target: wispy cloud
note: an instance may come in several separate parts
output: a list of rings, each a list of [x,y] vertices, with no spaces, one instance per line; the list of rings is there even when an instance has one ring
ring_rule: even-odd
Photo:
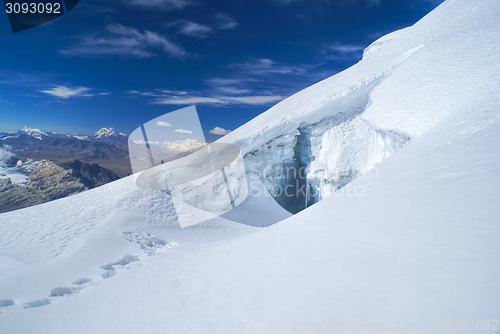
[[[362,52],[366,46],[345,44],[346,45],[336,44],[338,45],[333,45],[329,47],[329,49],[339,53],[342,54],[351,54],[359,52]]]
[[[321,58],[324,60],[337,60],[343,58],[360,59],[362,58],[363,52],[366,47],[367,46],[361,45],[345,44],[341,44],[337,43],[332,45],[325,46],[324,50],[321,53]]]
[[[234,29],[239,26],[238,22],[229,15],[225,13],[219,12],[214,15],[214,17],[216,21],[216,28],[221,30],[225,30]]]
[[[158,104],[181,105],[208,104],[221,106],[238,105],[271,105],[282,100],[288,96],[330,75],[316,70],[312,65],[290,65],[279,63],[269,59],[257,59],[246,62],[229,64],[222,70],[229,73],[224,77],[213,77],[205,79],[205,88],[197,91],[185,91],[163,90],[159,89],[147,91],[129,91],[129,94],[145,98],[147,102]]]
[[[113,24],[108,26],[103,36],[87,36],[77,45],[69,49],[59,51],[61,54],[69,56],[87,56],[110,55],[129,56],[141,58],[150,57],[154,56],[158,50],[162,51],[175,58],[182,58],[186,55],[186,51],[180,46],[170,41],[165,37],[155,32],[148,31],[140,32],[136,29],[131,27],[127,27],[120,24]]]
[[[8,101],[10,100],[6,100],[0,97],[0,103],[7,104],[11,106],[13,106],[16,104],[13,102]]]
[[[273,95],[269,96],[267,95],[264,95],[260,96],[252,96],[230,97],[226,97],[227,100],[236,103],[246,104],[253,105],[264,105],[283,100],[286,97],[278,95]]]
[[[269,96],[268,101],[272,100],[277,101],[279,97],[288,96],[330,75],[317,70],[314,65],[297,64],[293,65],[276,62],[270,59],[255,59],[250,61],[241,63],[234,63],[227,66],[226,68],[232,72],[224,77],[216,77],[208,78],[206,82],[213,94],[232,95],[241,102],[245,101],[249,102],[264,101],[264,99],[258,99],[253,97]]]
[[[40,74],[32,73],[28,74],[16,71],[8,70],[0,70],[0,84],[12,85],[22,87],[36,88],[45,85],[48,81],[52,81],[54,77],[46,74]]]
[[[21,93],[21,96],[42,97],[47,97],[44,94],[64,99],[68,99],[71,97],[92,97],[90,96],[103,97],[108,96],[112,92],[103,91],[81,86],[75,86],[67,83],[63,84],[57,83],[57,77],[59,76],[44,73],[44,74],[33,73],[27,74],[21,72],[13,71],[0,70],[0,84],[16,86],[26,89],[26,92]],[[61,103],[61,101],[48,100],[43,103]],[[14,104],[4,100],[5,103]]]
[[[166,25],[169,27],[179,26],[178,33],[182,35],[201,38],[212,36],[216,36],[215,35],[217,31],[226,30],[236,29],[239,25],[237,21],[229,15],[221,12],[216,12],[213,16],[214,21],[210,24],[203,24],[187,20],[180,20],[172,22]]]
[[[152,103],[160,104],[181,105],[203,104],[224,105],[244,104],[249,105],[264,105],[283,100],[284,98],[283,96],[275,95],[270,96],[266,95],[258,96],[243,96],[239,97],[231,96],[218,96],[214,97],[190,95],[191,96],[175,96],[164,98],[158,99]]]
[[[216,98],[211,97],[195,96],[173,96],[165,98],[160,98],[152,103],[160,104],[181,105],[204,104],[227,104],[223,100]]]
[[[147,91],[143,91],[131,90],[127,92],[128,94],[133,95],[141,96],[146,97],[156,96],[160,96],[158,92]]]
[[[270,59],[256,59],[250,62],[240,63],[236,63],[228,65],[228,68],[233,68],[241,72],[247,72],[248,74],[260,76],[268,76],[276,74],[293,74],[297,75],[302,74],[307,71],[307,68],[303,66],[297,66],[289,65],[278,63]]]
[[[187,36],[198,37],[205,37],[212,32],[212,29],[208,26],[193,22],[189,21],[184,23],[179,32],[180,33]]]
[[[188,0],[124,0],[125,3],[136,6],[146,8],[152,8],[159,9],[167,11],[174,10],[181,10],[186,8],[192,6],[196,5],[196,2]]]
[[[231,130],[227,130],[221,127],[216,127],[208,132],[211,134],[217,135],[219,136],[223,136],[231,132]]]
[[[56,86],[52,88],[45,90],[41,90],[41,92],[57,97],[67,99],[71,97],[78,96],[91,96],[91,94],[85,94],[85,92],[87,92],[91,90],[90,88],[82,87],[78,87],[72,88],[64,86]]]
[[[193,132],[189,130],[180,129],[176,129],[175,132],[179,133],[188,134],[193,134]]]

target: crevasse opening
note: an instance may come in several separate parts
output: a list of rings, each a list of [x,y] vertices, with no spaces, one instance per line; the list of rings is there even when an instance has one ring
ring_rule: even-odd
[[[379,79],[358,88],[324,106],[320,112],[322,118],[318,120],[304,121],[295,129],[287,134],[275,137],[259,148],[248,153],[245,158],[254,162],[252,171],[258,173],[268,192],[283,208],[293,214],[297,213],[343,188],[356,178],[373,168],[375,164],[380,162],[407,145],[410,138],[406,135],[391,131],[372,128],[369,123],[361,118],[363,113],[370,104],[370,93],[384,78]],[[379,175],[373,172],[372,176]]]

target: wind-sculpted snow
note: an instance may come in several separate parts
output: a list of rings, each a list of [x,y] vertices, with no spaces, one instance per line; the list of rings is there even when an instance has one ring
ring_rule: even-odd
[[[83,288],[101,284],[102,280],[110,278],[125,269],[135,268],[141,265],[143,259],[181,245],[227,238],[237,235],[252,232],[253,228],[231,222],[194,208],[184,203],[176,203],[175,207],[169,195],[159,191],[145,191],[136,187],[133,177],[128,177],[81,194],[20,210],[10,212],[0,215],[0,286],[0,299],[9,298],[29,308],[48,305],[54,298],[77,293]],[[191,221],[195,227],[181,229],[177,217],[181,213],[186,221]],[[71,282],[80,288],[67,287]],[[37,275],[32,274],[33,269],[37,271]]]

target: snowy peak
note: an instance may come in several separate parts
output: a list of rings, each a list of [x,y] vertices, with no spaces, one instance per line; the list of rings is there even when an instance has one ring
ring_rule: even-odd
[[[121,133],[117,133],[114,129],[115,128],[105,128],[103,127],[87,138],[90,140],[115,139],[126,139],[126,135]]]
[[[29,128],[25,126],[23,129],[19,130],[15,133],[15,136],[22,136],[22,135],[35,138],[41,140],[44,138],[46,138],[50,136],[45,132],[44,132],[39,129],[35,129]]]

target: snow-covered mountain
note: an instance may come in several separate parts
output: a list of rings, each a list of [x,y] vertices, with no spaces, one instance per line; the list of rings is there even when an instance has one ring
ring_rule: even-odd
[[[15,132],[0,132],[0,139],[16,138],[20,136],[26,136],[35,138],[41,140],[45,138],[47,138],[52,134],[49,134],[38,129],[29,128],[25,126],[24,128],[19,130]]]
[[[244,203],[220,218],[180,203],[174,210],[173,199],[163,193],[138,189],[132,176],[74,196],[0,216],[0,333],[139,333],[156,330],[167,333],[284,333],[318,328],[331,331],[346,328],[369,331],[406,329],[415,332],[448,333],[453,321],[496,329],[500,312],[499,226],[500,106],[500,64],[497,57],[500,51],[500,7],[497,0],[447,0],[415,25],[379,39],[365,50],[363,60],[345,71],[297,93],[220,140],[238,144],[245,157],[251,182],[262,180],[263,185],[249,183],[250,195]],[[315,200],[324,199],[291,217],[265,193],[263,189],[292,184],[285,172],[292,167],[303,168]],[[175,210],[200,223],[185,229],[179,228]],[[273,194],[281,205],[299,209],[299,204],[286,201]]]
[[[113,129],[115,128],[101,128],[101,129],[95,132],[91,135],[86,138],[89,140],[114,140],[127,141],[127,135],[126,135],[122,133],[118,133]]]
[[[23,135],[35,138],[42,140],[44,138],[49,137],[49,134],[40,130],[41,129],[33,129],[25,127],[23,129],[19,130],[16,132],[16,136],[20,136]]]
[[[106,128],[104,127],[99,130],[88,136],[62,134],[58,134],[54,132],[44,132],[39,129],[29,128],[25,126],[24,128],[19,130],[15,132],[0,132],[0,140],[12,138],[18,138],[21,136],[32,137],[41,140],[49,138],[61,138],[59,137],[74,138],[80,140],[88,140],[95,141],[112,140],[119,141],[123,142],[127,140],[127,135],[120,133],[116,132],[113,128]]]
[[[75,160],[92,165],[97,163],[102,167],[112,171],[121,177],[126,176],[131,174],[130,162],[128,156],[127,138],[124,134],[118,133],[113,129],[104,127],[90,136],[85,136],[62,134],[51,132],[46,132],[36,129],[31,129],[26,127],[16,132],[8,133],[0,133],[0,147],[4,145],[10,146],[17,158],[22,160],[31,159],[39,161],[45,159],[53,162],[61,166]]]

